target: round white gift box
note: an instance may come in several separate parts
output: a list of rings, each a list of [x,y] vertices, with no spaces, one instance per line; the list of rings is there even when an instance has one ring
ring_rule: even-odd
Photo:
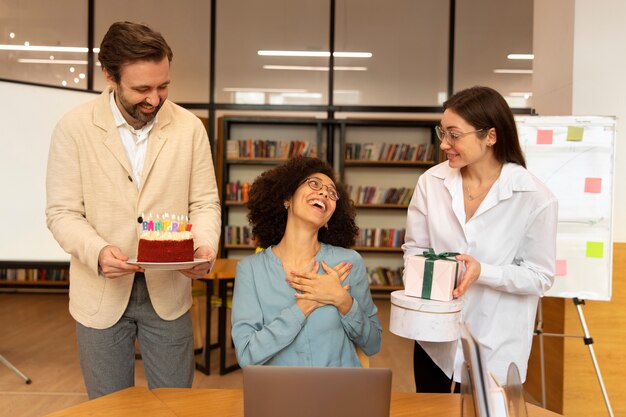
[[[390,331],[396,335],[414,340],[436,342],[447,342],[457,340],[460,336],[460,328],[462,300],[454,300],[446,302],[423,299],[415,297],[406,296],[403,290],[391,292]]]

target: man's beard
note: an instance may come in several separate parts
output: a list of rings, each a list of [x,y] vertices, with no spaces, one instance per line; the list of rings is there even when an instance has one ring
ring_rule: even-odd
[[[153,120],[162,106],[164,102],[161,98],[159,103],[156,107],[156,110],[150,113],[144,113],[139,109],[140,105],[145,105],[150,106],[147,102],[142,102],[133,105],[126,100],[119,87],[116,91],[117,96],[121,105],[128,114],[135,119],[141,122],[147,123]]]

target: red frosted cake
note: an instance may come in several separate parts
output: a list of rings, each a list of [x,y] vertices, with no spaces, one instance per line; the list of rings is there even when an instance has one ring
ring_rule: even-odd
[[[138,256],[137,260],[140,262],[158,262],[162,263],[183,262],[189,262],[194,260],[194,250],[193,237],[190,231],[173,232],[165,231],[144,231],[140,236],[138,248]]]

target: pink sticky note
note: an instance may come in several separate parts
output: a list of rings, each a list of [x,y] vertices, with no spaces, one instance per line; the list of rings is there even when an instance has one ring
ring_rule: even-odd
[[[537,144],[540,145],[545,145],[545,144],[549,145],[553,143],[553,130],[546,130],[538,129],[537,132]]]
[[[556,267],[555,276],[563,276],[567,275],[567,260],[563,259],[557,259],[556,262]]]
[[[603,178],[591,178],[587,177],[589,178],[585,178],[585,183],[584,192],[589,193],[601,193],[602,179]]]

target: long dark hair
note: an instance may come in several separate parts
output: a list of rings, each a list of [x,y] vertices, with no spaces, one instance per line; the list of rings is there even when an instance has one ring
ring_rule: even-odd
[[[520,144],[513,113],[502,95],[492,88],[481,86],[476,86],[461,91],[455,94],[444,103],[444,110],[450,109],[460,116],[477,130],[495,128],[497,139],[493,147],[496,159],[501,163],[510,162],[526,167],[525,159]]]
[[[173,52],[161,34],[144,25],[130,22],[117,22],[112,24],[102,40],[98,57],[102,67],[112,76],[116,83],[120,83],[121,71],[123,65],[139,61],[149,61],[158,62],[167,57],[170,63],[173,57]]]
[[[328,223],[328,228],[323,227],[318,230],[318,241],[347,248],[354,245],[358,231],[355,220],[356,212],[344,185],[337,181],[335,173],[331,166],[326,162],[316,158],[304,157],[296,157],[283,164],[264,172],[255,179],[249,190],[248,211],[248,219],[258,246],[265,248],[279,243],[285,232],[287,220],[287,211],[284,206],[284,202],[293,196],[298,187],[312,174],[321,173],[332,179],[340,197],[336,203],[336,208]]]

